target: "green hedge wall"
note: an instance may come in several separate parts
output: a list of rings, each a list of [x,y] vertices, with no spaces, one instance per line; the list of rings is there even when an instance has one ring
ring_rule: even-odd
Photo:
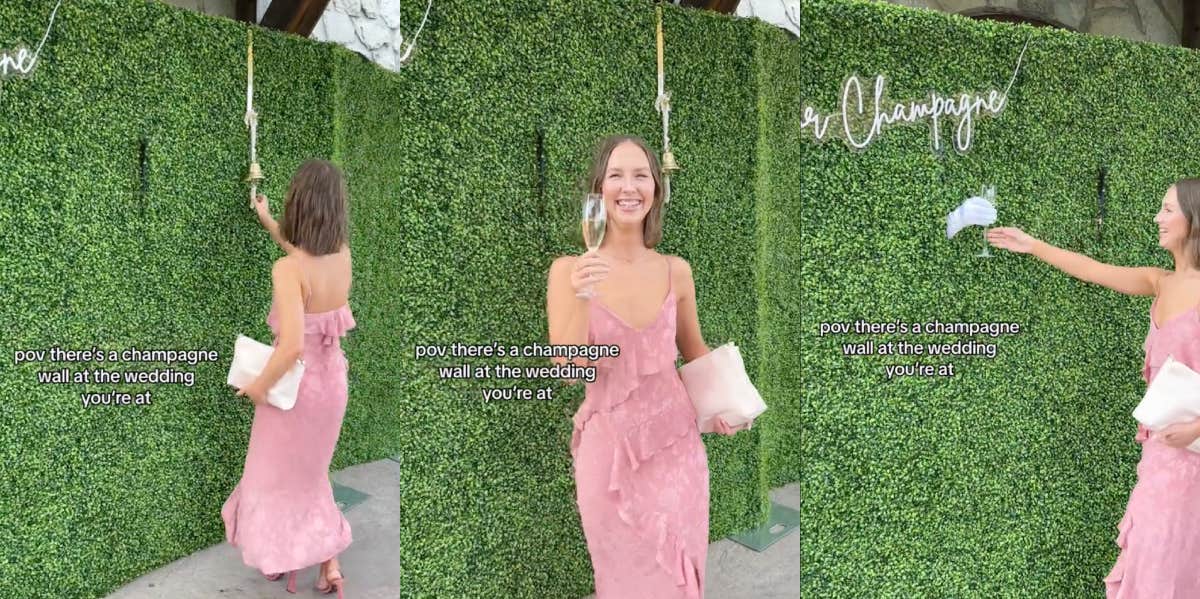
[[[278,209],[290,175],[305,158],[331,158],[344,166],[350,186],[356,278],[351,300],[360,326],[347,340],[352,396],[334,467],[400,454],[402,476],[401,584],[407,597],[576,597],[590,592],[590,568],[578,524],[568,453],[570,414],[582,398],[581,388],[558,388],[555,402],[482,403],[478,389],[504,381],[439,381],[433,363],[414,359],[415,344],[543,341],[545,274],[554,255],[580,251],[572,239],[580,180],[595,139],[612,132],[638,133],[657,146],[659,120],[654,110],[653,4],[640,0],[604,4],[524,0],[496,5],[457,0],[437,3],[409,68],[389,74],[345,49],[258,29],[255,44],[260,159],[267,175],[263,189]],[[232,339],[238,332],[265,339],[270,263],[279,254],[245,204],[244,25],[140,0],[80,0],[63,4],[34,74],[0,85],[0,137],[6,150],[0,174],[0,260],[6,274],[0,312],[13,333],[1,342],[10,367],[16,350],[62,347],[216,349],[223,360],[195,367],[196,386],[153,385],[154,404],[146,407],[80,408],[77,393],[107,385],[38,385],[39,363],[6,368],[0,383],[0,433],[6,464],[0,477],[0,597],[23,591],[57,597],[98,597],[144,572],[223,539],[218,509],[240,474],[251,413],[223,384]],[[751,434],[709,439],[714,539],[751,525],[765,515],[765,482],[798,479],[798,461],[775,436],[796,428],[795,396],[782,381],[797,337],[787,337],[788,282],[771,270],[791,260],[789,194],[761,171],[767,160],[786,160],[796,145],[762,128],[785,119],[786,101],[770,90],[768,50],[784,47],[785,36],[765,25],[668,7],[668,84],[673,93],[673,141],[684,170],[676,179],[662,249],[690,260],[696,276],[702,327],[711,345],[736,339],[774,409]],[[0,46],[34,45],[44,31],[53,1],[16,0],[0,6]],[[419,22],[421,7],[405,5],[404,22]]]
[[[796,100],[800,95],[803,53],[799,40],[773,27],[758,27],[755,33],[759,93],[757,163],[755,186],[757,239],[758,330],[761,360],[756,384],[770,407],[764,418],[763,453],[768,462],[762,473],[771,488],[801,480],[800,431],[801,402],[797,390],[801,388],[800,333],[801,242],[800,224],[802,183],[800,166],[806,145],[795,131]]]
[[[1116,556],[1116,527],[1135,479],[1139,450],[1130,413],[1140,396],[1141,343],[1148,327],[1148,298],[1131,298],[1075,281],[1032,258],[1001,252],[989,261],[973,257],[983,246],[979,227],[945,240],[944,216],[985,183],[996,184],[1000,225],[1016,225],[1052,243],[1116,264],[1169,266],[1169,255],[1157,248],[1152,216],[1170,182],[1200,173],[1200,124],[1194,116],[1200,56],[1190,50],[985,22],[873,3],[816,0],[803,3],[802,37],[805,58],[801,99],[828,112],[839,107],[842,81],[850,74],[889,76],[888,95],[893,100],[921,99],[931,90],[947,93],[1004,88],[1027,36],[1032,40],[1003,115],[977,120],[975,146],[966,154],[932,154],[927,124],[890,128],[872,146],[858,153],[837,140],[817,144],[807,129],[800,171],[802,251],[802,553],[802,594],[823,597],[1097,597]],[[884,379],[884,364],[917,362],[917,356],[843,357],[840,344],[868,335],[818,336],[819,323],[857,320],[922,322],[935,318],[945,321],[1018,321],[1026,331],[997,339],[997,357],[958,357],[955,377]],[[1107,167],[1108,215],[1101,238],[1095,234],[1098,170]],[[875,335],[921,342],[967,339],[942,335]]]
[[[29,77],[5,81],[0,89],[0,147],[0,263],[4,277],[0,317],[9,330],[0,342],[6,361],[0,383],[0,446],[4,454],[0,500],[0,596],[96,597],[150,569],[223,539],[218,510],[241,470],[252,411],[223,384],[233,340],[238,332],[266,339],[271,260],[279,254],[247,208],[245,177],[247,136],[244,125],[245,27],[157,3],[100,0],[64,2],[36,69]],[[288,176],[304,158],[330,156],[333,97],[327,70],[332,48],[261,31],[256,37],[257,105],[264,118],[259,141],[269,197],[280,199]],[[35,372],[68,365],[13,364],[16,349],[82,348],[102,347],[219,350],[223,361],[195,366],[196,386],[38,385]],[[394,414],[394,399],[357,394],[337,460],[342,465],[386,455],[395,445],[390,436],[380,437],[366,417],[367,405]],[[35,46],[46,29],[53,2],[17,0],[0,5],[0,47]],[[81,407],[79,392],[86,390],[153,391],[151,406]],[[120,371],[160,366],[95,364]]]

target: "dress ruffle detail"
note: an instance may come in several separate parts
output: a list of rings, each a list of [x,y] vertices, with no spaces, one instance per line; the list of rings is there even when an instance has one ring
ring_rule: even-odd
[[[628,488],[630,474],[637,471],[640,465],[687,438],[695,427],[694,417],[686,414],[663,414],[636,427],[629,433],[621,436],[618,445],[614,447],[613,464],[608,489],[617,496],[617,512],[622,521],[636,530],[656,547],[656,561],[661,568],[675,579],[676,586],[685,587],[688,599],[700,599],[696,563],[686,552],[684,543],[669,528],[666,514],[656,511],[641,513],[630,499]]]
[[[1129,558],[1128,549],[1129,545],[1128,536],[1129,532],[1132,527],[1132,516],[1127,512],[1118,525],[1118,534],[1116,543],[1120,550],[1117,560],[1109,574],[1104,579],[1107,597],[1119,597],[1121,584],[1126,574],[1126,564]]]
[[[1107,599],[1180,599],[1200,597],[1200,560],[1195,539],[1200,538],[1200,518],[1196,517],[1195,507],[1200,499],[1200,455],[1185,449],[1170,447],[1152,438],[1151,431],[1139,422],[1135,439],[1140,446],[1141,457],[1137,466],[1137,481],[1130,493],[1125,512],[1117,527],[1116,543],[1120,551],[1111,571],[1103,579]],[[1143,347],[1145,356],[1141,373],[1147,385],[1154,379],[1169,356],[1195,370],[1200,368],[1200,315],[1196,308],[1180,314],[1159,326],[1153,321],[1157,299],[1151,304],[1149,329]]]
[[[614,446],[608,488],[617,498],[617,513],[621,520],[654,546],[657,564],[674,579],[676,586],[685,587],[687,599],[701,599],[697,563],[686,551],[686,546],[678,536],[669,530],[667,514],[655,511],[640,513],[629,494],[630,477],[643,464],[696,432],[695,414],[687,405],[664,403],[665,408],[635,425],[615,426],[610,420],[615,409],[630,400],[641,379],[674,367],[674,361],[654,360],[640,360],[636,357],[609,367],[613,375],[603,379],[613,383],[613,394],[619,389],[622,394],[604,410],[582,410],[576,416],[576,426],[572,435],[572,455],[577,448],[583,429],[597,420],[605,420],[604,424],[618,439]]]
[[[702,599],[708,538],[708,473],[705,453],[690,400],[674,367],[678,353],[676,342],[677,297],[670,286],[653,323],[635,329],[597,299],[589,308],[588,344],[620,346],[620,356],[595,360],[596,379],[587,385],[586,398],[573,417],[571,447],[581,519],[593,567],[598,599]]]
[[[329,346],[357,325],[347,304],[334,310],[316,313],[305,313],[304,318],[304,336],[320,335],[322,345]],[[267,322],[276,337],[279,333],[278,316],[273,306],[267,317]]]
[[[602,358],[594,363],[598,371],[595,385],[602,394],[619,398],[602,407],[586,400],[573,417],[574,430],[572,435],[571,448],[573,456],[578,444],[580,435],[587,426],[589,420],[601,412],[611,412],[630,400],[643,379],[675,367],[674,357],[665,358],[648,348],[642,347],[639,343],[628,347],[622,345],[620,356],[613,358]]]
[[[332,490],[317,494],[297,493],[286,489],[272,494],[258,492],[248,497],[238,485],[222,507],[221,514],[226,530],[226,541],[242,551],[243,563],[266,574],[272,574],[302,569],[335,557],[346,549],[353,541],[351,527],[332,499]]]

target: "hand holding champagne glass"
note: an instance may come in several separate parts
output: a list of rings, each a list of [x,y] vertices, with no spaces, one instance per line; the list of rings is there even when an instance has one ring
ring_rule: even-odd
[[[576,297],[588,299],[595,297],[593,285],[606,277],[609,268],[607,263],[596,254],[602,242],[606,228],[606,211],[602,195],[595,193],[588,193],[584,199],[582,214],[583,239],[588,249],[576,262],[576,266],[571,278],[571,282],[576,291]]]

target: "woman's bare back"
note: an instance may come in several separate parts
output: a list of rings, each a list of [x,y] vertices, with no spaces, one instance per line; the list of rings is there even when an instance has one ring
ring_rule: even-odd
[[[304,252],[297,252],[290,257],[297,262],[302,274],[301,284],[305,298],[305,313],[317,313],[335,310],[347,304],[352,280],[351,257],[349,247],[344,247],[340,252],[323,256],[312,256]]]

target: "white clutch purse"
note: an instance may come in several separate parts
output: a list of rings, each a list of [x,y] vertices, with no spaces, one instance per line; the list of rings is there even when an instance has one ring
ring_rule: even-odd
[[[715,432],[714,421],[718,416],[732,427],[748,423],[765,411],[767,407],[746,373],[741,355],[736,345],[731,342],[714,349],[708,354],[679,367],[679,374],[697,414],[697,423],[701,432]]]
[[[1169,356],[1150,383],[1142,400],[1133,412],[1134,418],[1152,431],[1157,431],[1171,424],[1189,421],[1200,417],[1200,375],[1184,364]],[[1191,451],[1200,453],[1200,438],[1186,448]]]
[[[229,385],[240,388],[250,384],[260,375],[273,353],[274,348],[240,334],[235,343],[234,353],[227,379]],[[302,360],[298,360],[267,393],[267,403],[282,410],[289,410],[294,407],[305,366]]]

